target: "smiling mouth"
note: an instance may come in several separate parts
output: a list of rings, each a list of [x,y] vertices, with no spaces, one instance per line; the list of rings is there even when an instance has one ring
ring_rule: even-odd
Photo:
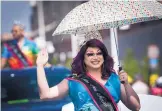
[[[101,62],[99,61],[90,62],[94,65],[97,65]]]

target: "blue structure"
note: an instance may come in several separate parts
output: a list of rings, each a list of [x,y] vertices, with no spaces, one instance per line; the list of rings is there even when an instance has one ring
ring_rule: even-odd
[[[2,89],[1,99],[2,105],[2,111],[60,111],[63,105],[67,104],[68,103],[72,101],[67,97],[64,98],[64,99],[53,101],[41,101],[39,98],[39,97],[36,74],[36,67],[32,67],[34,68],[28,68],[20,70],[16,70],[6,69],[1,71]],[[71,71],[68,69],[64,67],[47,67],[49,68],[45,68],[46,76],[50,87],[55,85],[57,84],[66,77],[70,75],[71,75]]]

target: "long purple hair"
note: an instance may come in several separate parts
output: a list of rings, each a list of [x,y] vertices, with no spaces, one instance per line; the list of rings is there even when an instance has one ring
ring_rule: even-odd
[[[102,51],[104,59],[104,62],[102,66],[102,79],[105,79],[110,76],[111,72],[114,72],[113,65],[114,67],[114,62],[112,58],[113,57],[110,57],[106,48],[104,44],[100,41],[96,39],[92,39],[88,41],[87,41],[85,45],[83,45],[77,55],[74,59],[71,66],[72,68],[71,70],[73,74],[74,74],[74,73],[78,75],[82,74],[86,74],[86,71],[84,63],[84,56],[88,47],[97,47]]]

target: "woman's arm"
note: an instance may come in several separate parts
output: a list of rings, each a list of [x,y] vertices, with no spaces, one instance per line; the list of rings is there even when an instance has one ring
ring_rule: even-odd
[[[126,73],[122,71],[122,72],[119,73],[120,79],[122,81],[124,81],[124,84],[121,84],[121,100],[126,106],[128,108],[133,111],[139,111],[141,106],[140,103],[139,97],[138,96],[131,86],[128,82],[128,80],[127,73]]]
[[[128,108],[133,111],[139,111],[141,106],[140,105],[140,101],[138,96],[135,92],[130,85],[131,84],[128,84],[124,83],[126,84],[121,84],[121,100],[126,106]]]
[[[68,81],[65,79],[57,85],[50,88],[49,87],[46,77],[45,73],[44,66],[47,62],[48,60],[48,54],[46,50],[44,49],[38,54],[37,61],[37,81],[39,89],[40,100],[41,99],[45,100],[48,99],[56,99],[61,98],[65,95],[67,94],[68,90]]]

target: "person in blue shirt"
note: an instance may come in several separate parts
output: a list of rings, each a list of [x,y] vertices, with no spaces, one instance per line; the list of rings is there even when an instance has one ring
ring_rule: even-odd
[[[38,55],[36,63],[37,63],[37,77],[38,85],[39,89],[40,99],[46,100],[47,99],[56,99],[64,97],[65,95],[69,95],[74,105],[75,111],[118,111],[117,103],[121,100],[125,105],[127,107],[131,110],[135,111],[139,111],[140,107],[140,103],[138,95],[137,95],[128,82],[128,77],[127,73],[122,70],[122,71],[118,72],[118,74],[113,70],[113,66],[114,64],[113,59],[109,56],[106,48],[104,44],[100,41],[96,39],[91,39],[84,44],[79,51],[77,55],[74,59],[72,63],[72,68],[71,70],[73,74],[72,76],[66,78],[61,82],[57,85],[50,88],[48,84],[47,80],[45,76],[44,66],[48,60],[48,54],[46,50],[46,49],[41,50],[39,54]]]
[[[14,69],[18,69],[27,67],[31,67],[31,66],[35,65],[36,56],[37,56],[39,49],[34,41],[30,40],[24,36],[24,26],[21,24],[14,24],[12,28],[12,39],[4,41],[3,44],[2,52],[1,57],[1,69],[5,67],[6,63],[8,62],[10,68]]]

